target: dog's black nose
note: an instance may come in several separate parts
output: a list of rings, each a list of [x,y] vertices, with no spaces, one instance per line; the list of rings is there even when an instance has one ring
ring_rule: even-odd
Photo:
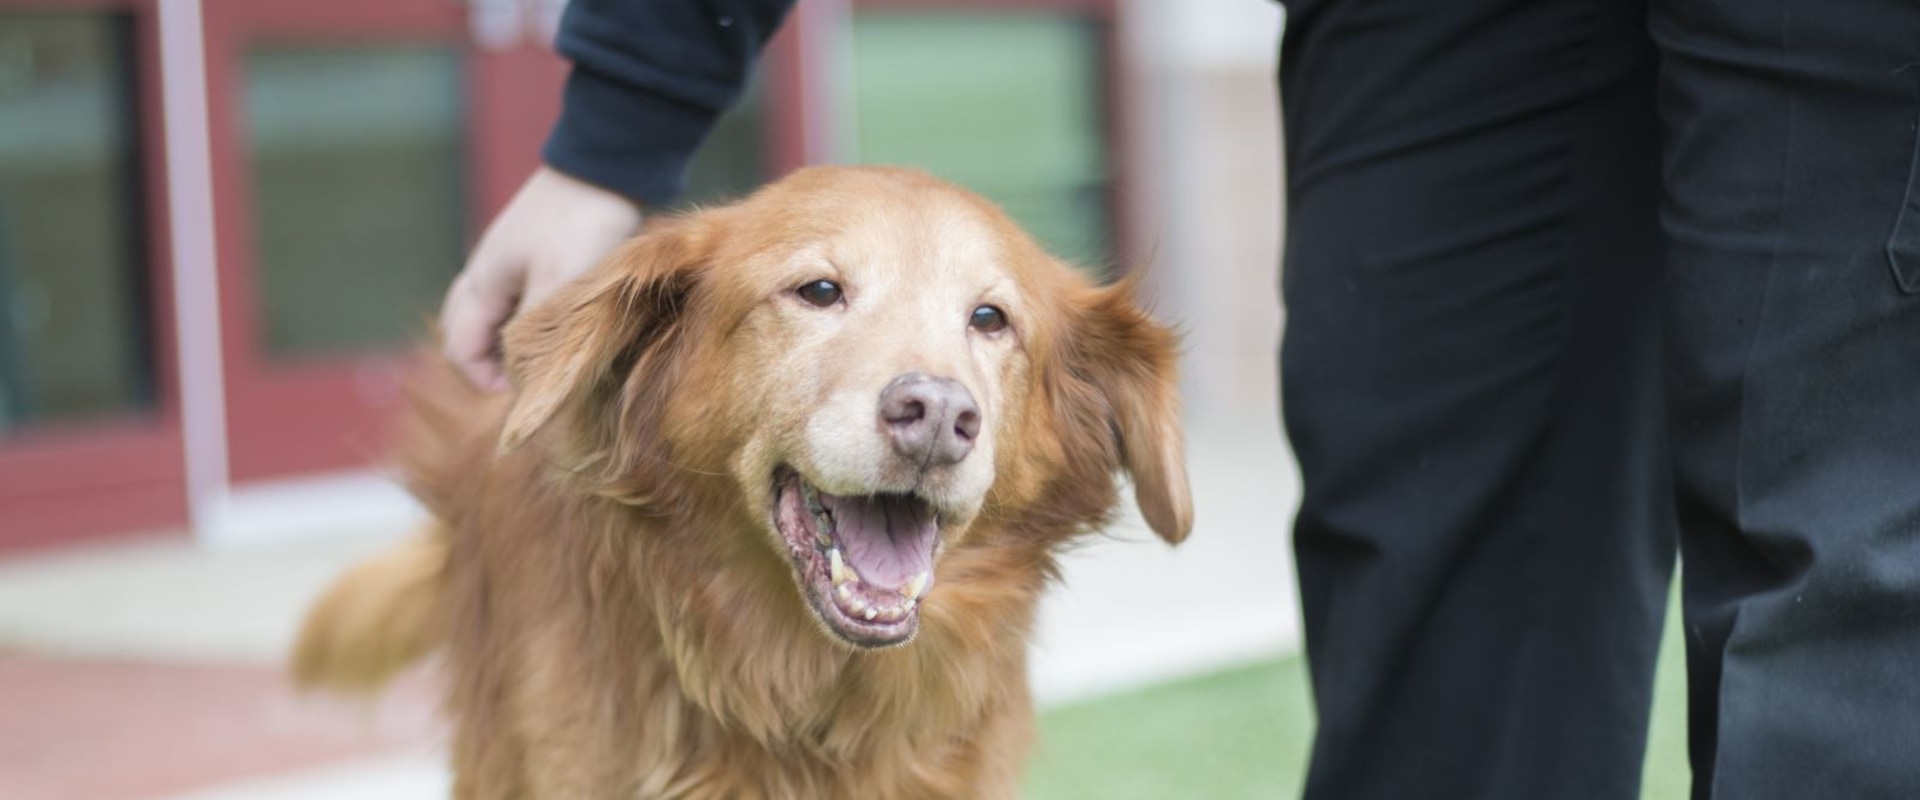
[[[879,416],[881,425],[898,453],[927,467],[953,465],[969,455],[981,424],[981,416],[974,398],[966,387],[955,380],[909,372],[894,379],[880,393]]]

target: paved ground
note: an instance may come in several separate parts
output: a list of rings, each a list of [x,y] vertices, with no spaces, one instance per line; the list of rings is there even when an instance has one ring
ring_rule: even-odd
[[[278,662],[305,607],[334,574],[395,535],[395,531],[354,531],[328,541],[210,554],[179,540],[116,545],[0,563],[0,732],[0,800],[289,800],[444,797],[448,783],[439,763],[431,674],[421,673],[374,706],[295,696],[280,677]],[[1068,558],[1067,579],[1045,605],[1032,668],[1036,691],[1046,704],[1080,699],[1290,651],[1297,645],[1295,601],[1285,527],[1298,496],[1297,479],[1272,420],[1253,423],[1193,425],[1190,457],[1197,507],[1197,531],[1185,546],[1169,551],[1132,519]]]

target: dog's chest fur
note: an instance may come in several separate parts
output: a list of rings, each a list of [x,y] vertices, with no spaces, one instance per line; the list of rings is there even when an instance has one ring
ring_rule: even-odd
[[[486,525],[458,536],[449,569],[455,588],[452,627],[453,710],[461,719],[459,797],[704,798],[985,798],[1014,796],[1031,731],[1031,707],[1025,682],[1025,645],[1043,573],[1013,567],[1016,560],[1047,557],[1028,548],[960,548],[950,555],[920,635],[910,646],[864,653],[829,641],[793,596],[795,589],[778,560],[728,546],[749,537],[708,535],[689,523],[636,522],[629,516],[587,520],[575,509],[553,515],[577,523],[539,547],[520,537],[488,547]]]

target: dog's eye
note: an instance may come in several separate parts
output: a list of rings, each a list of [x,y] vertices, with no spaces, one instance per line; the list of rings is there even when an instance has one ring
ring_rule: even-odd
[[[812,305],[823,308],[833,306],[842,299],[843,291],[839,284],[829,280],[817,280],[802,285],[795,290],[801,298]]]
[[[989,305],[982,305],[973,310],[969,322],[970,327],[983,333],[995,333],[1005,329],[1009,325],[1005,313],[999,308]]]

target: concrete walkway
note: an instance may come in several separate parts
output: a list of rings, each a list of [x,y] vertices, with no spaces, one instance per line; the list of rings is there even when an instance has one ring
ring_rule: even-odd
[[[1273,420],[1229,424],[1200,422],[1189,426],[1190,466],[1197,508],[1196,531],[1186,544],[1170,551],[1129,515],[1102,539],[1066,556],[1066,580],[1045,601],[1032,667],[1035,691],[1044,704],[1069,702],[1292,651],[1297,647],[1296,600],[1286,531],[1298,497],[1298,480]],[[0,563],[0,651],[86,660],[230,668],[248,665],[262,675],[276,668],[304,609],[337,572],[401,533],[393,530],[348,531],[327,541],[217,553],[206,553],[183,540],[79,550]],[[410,752],[387,752],[167,795],[175,800],[293,800],[445,797],[448,783],[433,747],[413,747]],[[25,769],[0,745],[0,786],[11,769]],[[67,795],[142,800],[154,795]],[[6,741],[5,721],[0,721],[0,744]]]

